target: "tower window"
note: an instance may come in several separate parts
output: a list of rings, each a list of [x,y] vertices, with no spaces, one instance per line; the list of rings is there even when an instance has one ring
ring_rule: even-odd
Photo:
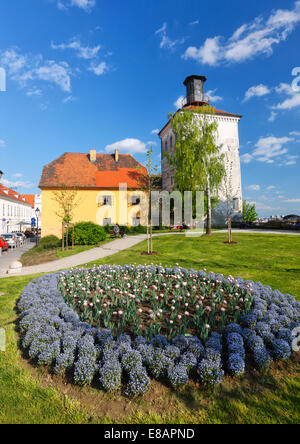
[[[174,147],[173,146],[173,138],[171,135],[170,140],[170,148]]]
[[[165,151],[169,150],[168,149],[168,143],[166,140],[165,145]]]
[[[233,207],[234,211],[238,211],[239,209],[239,198],[234,198],[233,201]]]

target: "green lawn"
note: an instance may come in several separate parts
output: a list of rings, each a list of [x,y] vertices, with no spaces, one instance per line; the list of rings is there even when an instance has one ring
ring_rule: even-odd
[[[235,277],[241,276],[245,279],[251,279],[293,295],[300,300],[300,236],[261,234],[234,234],[233,240],[238,244],[224,244],[228,236],[224,233],[214,233],[212,237],[203,236],[199,238],[189,238],[184,235],[164,236],[157,238],[153,237],[153,250],[158,252],[157,256],[141,256],[141,252],[146,250],[146,242],[139,244],[132,248],[96,262],[96,264],[104,264],[161,263],[166,266],[173,266],[177,263],[186,268],[205,269],[223,274],[227,276],[231,274]]]
[[[0,297],[0,327],[5,328],[7,337],[7,351],[0,353],[0,423],[201,423],[300,423],[300,375],[299,360],[276,365],[268,375],[263,376],[253,373],[239,381],[227,377],[214,394],[204,389],[190,386],[183,392],[176,393],[157,383],[153,383],[153,387],[143,400],[130,401],[120,396],[112,397],[94,388],[79,389],[51,375],[46,369],[34,368],[24,359],[19,348],[15,322],[17,317],[15,310],[15,304],[21,292],[34,276],[0,279],[0,292],[6,293]],[[140,254],[145,248],[145,243],[100,262],[113,264],[161,262],[165,265],[174,265],[178,263],[184,267],[202,268],[227,274],[238,275],[260,281],[300,297],[300,270],[299,239],[291,236],[251,235],[241,234],[235,236],[236,245],[226,245],[222,243],[226,236],[221,234],[215,234],[212,238],[189,239],[184,236],[172,236],[162,237],[154,240],[154,249],[160,252],[159,256],[145,257]]]

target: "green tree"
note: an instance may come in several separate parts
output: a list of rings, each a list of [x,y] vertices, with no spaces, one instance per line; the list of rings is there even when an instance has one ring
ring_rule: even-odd
[[[217,190],[220,185],[225,174],[225,169],[222,155],[219,147],[216,142],[217,136],[218,124],[212,117],[215,113],[214,107],[204,106],[199,109],[187,110],[184,109],[174,114],[169,114],[169,119],[176,138],[174,153],[165,153],[171,166],[175,168],[175,188],[181,192],[203,190],[206,194],[206,207],[207,221],[206,234],[211,236],[212,232],[211,226],[212,224],[212,208],[211,204],[212,198],[212,193]]]
[[[243,201],[243,220],[246,222],[251,222],[251,223],[255,222],[258,217],[258,213],[257,215],[255,204],[252,204],[246,201]]]

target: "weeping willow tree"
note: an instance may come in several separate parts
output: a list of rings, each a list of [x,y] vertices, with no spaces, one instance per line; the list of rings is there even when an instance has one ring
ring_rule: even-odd
[[[212,193],[216,191],[220,185],[225,175],[224,158],[216,142],[217,138],[218,125],[213,116],[215,112],[214,108],[208,106],[204,106],[198,109],[183,109],[173,115],[173,114],[168,115],[176,140],[174,154],[165,153],[171,166],[175,168],[175,175],[174,180],[176,189],[183,193],[185,191],[205,191],[206,195],[206,200],[205,198],[207,219],[206,234],[211,236],[212,230]]]

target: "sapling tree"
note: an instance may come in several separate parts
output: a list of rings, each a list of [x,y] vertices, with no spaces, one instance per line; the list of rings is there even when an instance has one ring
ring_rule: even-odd
[[[78,196],[78,190],[74,187],[68,187],[64,184],[60,184],[58,189],[53,191],[53,195],[52,200],[56,202],[56,206],[57,208],[55,212],[56,216],[60,219],[62,225],[71,223],[73,218],[75,209],[77,208],[80,203],[80,200]],[[64,246],[64,236],[62,236],[62,241]],[[68,230],[67,232],[67,245],[68,243]]]
[[[139,168],[139,176],[138,180],[141,189],[147,192],[147,196],[148,200],[147,205],[147,213],[146,217],[147,223],[147,253],[152,255],[153,251],[153,231],[151,215],[151,193],[153,190],[158,188],[158,184],[159,182],[157,172],[159,167],[153,163],[153,149],[151,145],[146,154],[147,158],[146,167],[147,172],[145,172]]]
[[[228,155],[225,158],[225,165],[226,175],[223,181],[222,186],[225,198],[227,218],[228,234],[228,242],[229,244],[233,243],[232,234],[232,220],[233,202],[236,197],[234,190],[233,183],[233,163],[230,159]]]

